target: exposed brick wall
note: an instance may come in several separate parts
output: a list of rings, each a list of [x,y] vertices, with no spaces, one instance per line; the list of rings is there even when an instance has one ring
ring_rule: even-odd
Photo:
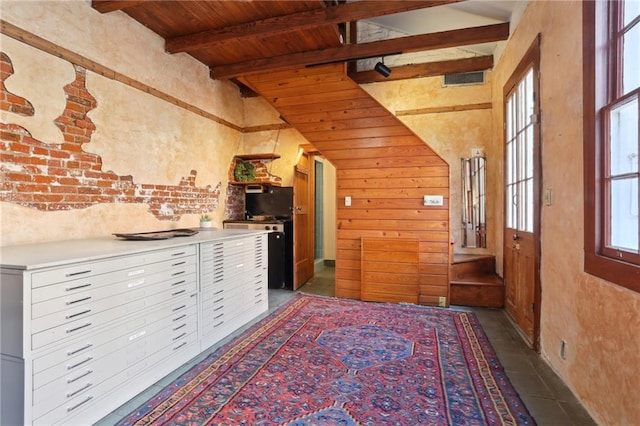
[[[245,195],[244,186],[229,184],[227,187],[227,194],[225,206],[225,219],[230,220],[240,220],[245,219]]]
[[[54,122],[63,134],[64,143],[47,143],[34,139],[28,130],[15,124],[0,123],[0,171],[2,178],[0,189],[0,200],[9,202],[44,211],[58,211],[84,208],[101,203],[144,203],[149,205],[150,212],[160,220],[178,220],[183,214],[202,214],[217,209],[220,192],[220,183],[215,187],[195,187],[197,171],[193,170],[176,185],[161,185],[142,183],[135,183],[132,176],[120,176],[110,171],[102,171],[101,156],[83,151],[83,144],[89,143],[95,126],[86,114],[97,106],[96,99],[87,91],[85,83],[86,69],[75,65],[76,80],[64,87],[66,98],[66,108]],[[9,56],[1,52],[1,110],[26,115],[34,115],[33,106],[25,99],[8,92],[3,82],[14,73]]]

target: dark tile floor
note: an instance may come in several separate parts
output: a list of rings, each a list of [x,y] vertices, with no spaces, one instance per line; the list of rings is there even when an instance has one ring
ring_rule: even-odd
[[[525,344],[502,309],[459,307],[455,306],[449,309],[462,309],[474,312],[481,323],[509,378],[539,426],[585,426],[596,425],[584,408],[558,376],[551,369],[542,358]],[[159,391],[219,347],[238,335],[251,325],[247,325],[169,375],[97,423],[98,426],[112,425],[116,423]],[[299,291],[304,293],[327,296],[334,296],[334,268],[326,267],[315,274]],[[291,298],[296,293],[286,290],[269,290],[269,312],[260,317],[266,316]]]

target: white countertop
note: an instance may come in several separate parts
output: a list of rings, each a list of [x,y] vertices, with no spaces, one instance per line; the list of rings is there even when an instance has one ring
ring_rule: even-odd
[[[116,256],[140,253],[147,251],[181,246],[230,238],[242,235],[249,235],[267,233],[263,230],[242,230],[198,228],[199,233],[193,236],[181,237],[175,237],[163,240],[140,241],[136,240],[125,240],[112,236],[97,238],[57,241],[0,247],[0,267],[8,269],[29,270],[102,259]]]

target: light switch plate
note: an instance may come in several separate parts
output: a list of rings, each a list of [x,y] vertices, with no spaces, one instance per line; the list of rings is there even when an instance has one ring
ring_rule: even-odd
[[[351,197],[352,196],[345,196],[345,206],[351,206],[351,201],[352,203]]]
[[[444,203],[443,196],[439,195],[425,195],[423,200],[423,204],[426,206],[443,206]]]

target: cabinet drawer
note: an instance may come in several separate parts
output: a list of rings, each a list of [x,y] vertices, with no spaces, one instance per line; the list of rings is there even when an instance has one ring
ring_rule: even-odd
[[[43,287],[35,289],[33,293],[41,293],[37,299],[44,301],[32,304],[32,318],[37,318],[57,312],[73,310],[80,310],[96,302],[125,293],[131,294],[136,291],[143,289],[148,292],[152,286],[169,280],[172,287],[180,286],[190,275],[195,276],[196,268],[195,262],[187,262],[169,269],[160,268],[159,264],[149,265],[145,269],[149,270],[148,274],[129,279],[125,281],[108,283],[94,288],[89,287],[85,291],[68,292],[66,283]],[[44,297],[63,294],[63,297]],[[151,273],[155,270],[160,270],[160,272]]]
[[[60,283],[39,287],[32,290],[32,303],[37,303],[59,297],[72,297],[77,294],[88,292],[87,291],[120,282],[128,282],[133,287],[145,282],[145,277],[165,271],[176,271],[191,266],[196,267],[197,259],[195,256],[181,258],[168,262],[159,262],[121,270],[103,274],[66,281]]]
[[[67,323],[36,333],[32,334],[32,349],[35,350],[45,346],[68,338],[86,334],[110,324],[114,318],[120,318],[132,315],[157,304],[162,303],[169,302],[182,296],[190,294],[197,291],[197,284],[194,278],[184,284],[180,289],[173,289],[159,293],[134,301],[118,305],[108,310],[96,313],[85,318],[71,320]]]
[[[34,425],[48,426],[62,424],[84,424],[81,415],[88,410],[104,395],[115,390],[129,381],[154,368],[164,369],[161,363],[173,364],[171,360],[177,359],[183,364],[198,353],[199,349],[197,342],[197,333],[192,333],[184,338],[156,352],[142,361],[135,364],[102,382],[83,391],[66,400],[60,405],[48,411],[46,408],[42,408],[38,405],[33,407],[34,412],[43,413],[39,417],[34,414]],[[73,416],[73,421],[65,420]]]
[[[151,312],[141,318],[135,319],[126,324],[103,331],[93,338],[87,338],[48,354],[36,358],[33,362],[34,367],[33,390],[37,389],[54,380],[69,374],[73,374],[106,357],[113,359],[113,352],[136,342],[142,338],[160,332],[174,332],[184,328],[188,322],[197,322],[197,314],[196,297],[185,299],[183,305],[172,306]],[[107,336],[106,340],[103,336]]]
[[[178,279],[166,280],[149,286],[131,287],[124,286],[125,292],[114,294],[110,297],[96,300],[86,299],[87,296],[79,299],[83,301],[64,310],[52,313],[32,320],[32,332],[37,333],[52,328],[67,324],[80,319],[85,320],[89,320],[94,316],[126,304],[134,302],[141,299],[148,299],[159,293],[174,289],[174,292],[182,291],[196,286],[190,286],[190,283],[196,283],[196,276],[195,272],[185,276],[181,275]],[[51,302],[52,305],[56,306],[55,302]]]
[[[79,394],[88,391],[111,377],[137,364],[157,352],[162,350],[178,341],[182,342],[184,338],[190,334],[197,332],[197,321],[189,321],[180,329],[176,331],[162,329],[153,334],[143,336],[131,341],[125,346],[112,353],[109,357],[104,357],[85,364],[81,368],[55,380],[33,391],[33,407],[38,407],[38,411],[34,410],[34,415],[39,416],[60,405]]]
[[[100,261],[75,264],[70,266],[42,271],[33,273],[31,281],[32,288],[36,288],[60,282],[86,278],[121,270],[133,268],[156,262],[165,262],[172,259],[191,256],[195,256],[196,252],[196,245],[190,245],[175,248],[148,252],[140,254]]]

